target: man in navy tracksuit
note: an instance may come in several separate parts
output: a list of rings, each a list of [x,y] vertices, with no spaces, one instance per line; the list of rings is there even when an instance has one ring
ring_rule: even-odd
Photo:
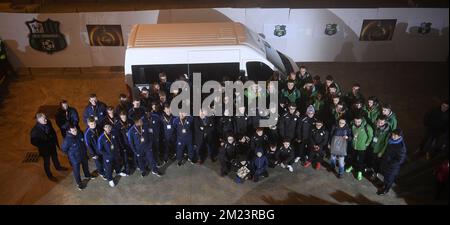
[[[145,111],[144,107],[141,106],[141,103],[139,99],[134,99],[132,103],[133,105],[133,106],[128,112],[128,118],[132,120],[134,120],[135,117],[139,117],[139,118],[144,116],[145,115]]]
[[[98,144],[98,151],[103,157],[104,166],[105,170],[105,174],[110,186],[113,187],[115,186],[112,173],[113,173],[113,169],[116,173],[116,175],[125,176],[127,175],[121,171],[121,155],[119,139],[117,135],[112,131],[112,124],[106,123],[103,128],[104,128],[104,132],[100,136],[97,142]]]
[[[128,134],[128,141],[130,145],[131,150],[133,151],[136,156],[138,162],[137,166],[142,173],[142,177],[145,177],[148,173],[146,167],[147,165],[151,167],[152,173],[158,177],[162,175],[158,170],[153,156],[151,135],[148,131],[148,127],[144,126],[144,124],[141,118],[134,118],[134,125],[129,129]]]
[[[162,142],[161,142],[163,146],[161,148],[163,151],[163,157],[164,163],[167,163],[169,158],[169,154],[172,154],[174,148],[175,138],[173,125],[175,118],[171,113],[170,108],[170,104],[166,103],[163,107],[162,120],[163,133]]]
[[[268,161],[267,157],[264,155],[263,154],[263,148],[259,147],[256,150],[256,157],[253,159],[252,166],[254,172],[253,175],[253,180],[254,182],[258,182],[259,181],[259,177],[263,176],[264,177],[268,177],[268,173],[267,170],[269,162]]]
[[[100,129],[97,126],[97,124],[94,118],[95,117],[90,117],[87,121],[88,127],[85,132],[84,136],[84,140],[88,151],[90,156],[94,160],[98,174],[103,178],[106,179],[105,176],[104,168],[103,163],[103,158],[101,154],[100,154],[98,150],[98,146],[97,142],[99,137],[101,133]]]
[[[152,149],[154,156],[154,158],[158,165],[162,165],[159,163],[160,143],[160,139],[163,131],[162,127],[162,123],[160,115],[157,112],[150,108],[149,110],[144,117],[143,122],[143,126],[146,127],[151,139],[152,139]]]
[[[213,148],[214,138],[214,118],[206,115],[207,111],[201,110],[200,109],[199,116],[194,118],[194,149],[198,164],[202,164],[203,161],[201,157],[201,149],[206,148],[208,152],[208,156],[210,157],[212,161],[215,161],[214,156],[215,158],[215,152]]]
[[[69,129],[65,138],[62,145],[62,151],[69,156],[68,158],[73,169],[73,174],[79,190],[81,190],[85,188],[81,181],[80,172],[80,165],[82,166],[85,178],[90,179],[94,178],[89,171],[87,150],[84,141],[84,137],[82,132],[78,130],[76,125],[70,124],[68,128]]]
[[[89,117],[94,117],[94,118],[98,124],[99,123],[103,121],[106,115],[106,105],[102,102],[98,101],[96,96],[95,94],[91,94],[89,97],[89,102],[87,106],[85,108],[83,115],[83,120],[86,124]]]
[[[73,124],[78,128],[76,129],[80,130],[79,125],[79,118],[77,110],[74,108],[69,106],[66,100],[62,100],[60,103],[60,106],[55,116],[55,119],[57,124],[60,129],[63,139],[65,136],[69,128],[69,124]]]
[[[114,129],[113,129],[118,135],[122,156],[124,168],[123,172],[128,175],[130,175],[130,171],[132,164],[129,158],[134,156],[134,155],[129,145],[127,135],[128,131],[133,124],[133,121],[127,118],[127,115],[125,111],[120,111],[119,114],[119,118],[115,121],[114,125]]]
[[[192,127],[193,129],[193,121],[192,117],[187,117],[185,113],[184,112],[180,112],[180,116],[175,119],[173,127],[174,127],[176,140],[176,155],[179,167],[180,165],[181,167],[185,148],[188,152],[188,159],[192,164],[194,159],[193,142],[192,140],[193,136]]]

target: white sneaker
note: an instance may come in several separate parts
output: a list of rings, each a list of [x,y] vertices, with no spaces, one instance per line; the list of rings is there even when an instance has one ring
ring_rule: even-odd
[[[121,173],[120,171],[119,176],[123,177],[128,176],[126,173],[122,172]]]
[[[286,165],[282,163],[280,165],[283,169],[286,168]]]
[[[298,163],[299,162],[301,158],[300,157],[296,157],[295,159],[295,163]]]
[[[113,180],[112,180],[110,181],[109,182],[109,186],[111,187],[115,187],[115,184]]]
[[[290,172],[293,172],[293,167],[290,165],[287,166],[287,167]]]
[[[107,180],[104,175],[99,174],[101,175],[99,176],[101,176],[103,180]]]

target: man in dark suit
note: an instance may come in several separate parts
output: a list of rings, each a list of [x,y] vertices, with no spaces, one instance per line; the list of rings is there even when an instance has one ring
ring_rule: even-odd
[[[44,113],[37,113],[36,118],[37,122],[30,132],[31,140],[31,144],[37,147],[39,152],[39,155],[43,157],[44,161],[44,169],[47,176],[50,180],[55,182],[57,180],[52,174],[50,170],[50,157],[57,171],[65,171],[68,169],[61,166],[58,159],[56,147],[60,148],[57,138],[56,133],[50,121],[49,121]]]

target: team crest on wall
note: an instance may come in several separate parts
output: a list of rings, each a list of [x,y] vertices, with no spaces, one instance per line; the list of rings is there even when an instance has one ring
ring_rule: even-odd
[[[26,24],[29,29],[30,33],[28,36],[29,38],[29,43],[32,48],[36,50],[50,54],[64,49],[68,46],[64,35],[60,32],[59,27],[60,23],[58,21],[54,21],[48,18],[46,21],[41,21],[34,19],[31,21],[27,21]]]
[[[335,24],[326,24],[324,33],[329,36],[335,35],[338,31],[337,24],[333,23]]]
[[[418,33],[424,35],[430,33],[431,29],[431,27],[432,23],[428,22],[422,22],[419,28],[418,29]]]
[[[281,37],[286,35],[287,33],[286,29],[286,25],[275,25],[274,30],[274,35],[278,37]]]

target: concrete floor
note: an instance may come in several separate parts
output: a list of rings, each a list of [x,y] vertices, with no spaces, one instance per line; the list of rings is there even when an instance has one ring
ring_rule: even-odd
[[[160,178],[150,175],[143,179],[137,174],[119,179],[119,185],[111,189],[101,177],[91,181],[83,192],[76,189],[71,172],[53,173],[59,178],[59,182],[55,183],[48,181],[43,171],[41,159],[38,163],[22,163],[25,154],[36,150],[29,142],[29,131],[35,122],[33,116],[39,108],[50,113],[54,111],[59,100],[64,98],[81,113],[87,101],[88,94],[95,92],[101,101],[111,104],[117,104],[118,93],[126,93],[122,73],[103,69],[83,69],[81,75],[79,69],[33,69],[32,74],[20,73],[17,78],[10,82],[8,90],[2,90],[0,101],[0,197],[0,204],[424,204],[436,203],[431,200],[433,187],[431,174],[424,173],[420,181],[411,181],[406,179],[428,164],[423,159],[415,160],[409,159],[402,171],[402,181],[386,196],[382,197],[375,195],[376,189],[366,178],[359,182],[349,175],[340,181],[323,168],[318,171],[296,167],[293,174],[279,168],[271,169],[269,178],[265,178],[258,183],[248,182],[237,184],[229,177],[218,177],[219,165],[208,161],[202,166],[185,164],[181,169],[174,164],[164,168],[166,175]],[[383,101],[391,103],[399,119],[399,126],[405,130],[409,152],[415,151],[422,134],[422,117],[429,107],[435,104],[439,97],[448,97],[448,63],[306,63],[312,74],[319,74],[322,78],[331,73],[342,87],[347,91],[355,81],[361,83],[364,96],[376,95]],[[62,153],[58,155],[64,166],[69,166],[68,161]],[[91,161],[91,171],[95,167]]]

